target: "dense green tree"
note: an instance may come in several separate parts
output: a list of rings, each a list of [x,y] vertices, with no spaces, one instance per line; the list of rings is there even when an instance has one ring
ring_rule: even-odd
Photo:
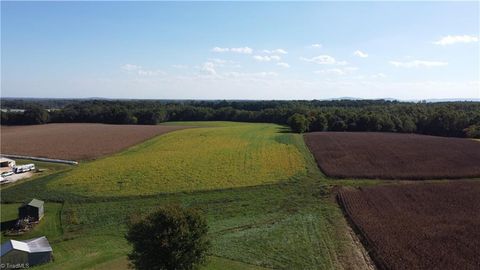
[[[288,119],[288,123],[290,127],[293,131],[298,133],[302,133],[307,131],[309,126],[309,123],[307,119],[303,114],[296,113],[289,117]]]
[[[143,110],[135,113],[135,117],[137,118],[137,122],[138,124],[149,125],[155,125],[159,123],[163,122],[167,119],[165,110],[153,111],[147,110]]]
[[[43,124],[48,122],[49,120],[49,113],[44,109],[40,107],[36,106],[32,106],[24,111],[23,116],[24,120],[24,124]]]
[[[327,130],[328,126],[328,123],[326,117],[322,114],[318,114],[314,116],[313,116],[310,121],[309,131],[323,131]]]
[[[416,132],[416,125],[414,121],[410,118],[408,117],[406,117],[402,119],[402,124],[399,130],[400,131],[406,133],[412,133]]]
[[[480,138],[480,124],[474,124],[476,125],[472,125],[465,129],[464,130],[466,137],[471,138]]]
[[[136,269],[149,269],[154,270],[159,269],[174,270],[195,269],[200,265],[205,262],[206,257],[206,253],[210,246],[210,242],[207,236],[208,227],[205,219],[198,210],[172,205],[168,205],[160,208],[143,219],[136,218],[128,223],[128,231],[125,237],[129,241],[133,248],[132,252],[127,256],[132,266]]]

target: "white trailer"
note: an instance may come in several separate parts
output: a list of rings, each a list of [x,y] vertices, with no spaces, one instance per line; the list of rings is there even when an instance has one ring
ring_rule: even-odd
[[[27,164],[23,165],[15,166],[13,169],[14,173],[17,173],[15,174],[26,172],[35,170],[35,165],[33,164]]]

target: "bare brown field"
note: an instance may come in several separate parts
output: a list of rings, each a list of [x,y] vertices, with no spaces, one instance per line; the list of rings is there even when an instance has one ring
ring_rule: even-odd
[[[73,160],[84,160],[93,159],[114,153],[134,145],[161,134],[172,131],[187,128],[184,126],[178,126],[118,125],[96,124],[76,124],[67,123],[63,124],[52,124],[28,126],[1,126],[1,152],[4,154],[10,154]]]
[[[338,199],[355,230],[359,233],[376,264],[379,269],[480,269],[480,182],[459,180],[440,183],[420,183],[367,187],[358,189],[350,188],[342,188],[338,195]]]
[[[423,135],[365,132],[314,132],[305,134],[305,141],[316,160],[318,165],[325,174],[332,177],[347,178],[409,179],[413,180],[426,179],[439,179],[472,178],[480,177],[480,143],[468,139],[439,137]]]

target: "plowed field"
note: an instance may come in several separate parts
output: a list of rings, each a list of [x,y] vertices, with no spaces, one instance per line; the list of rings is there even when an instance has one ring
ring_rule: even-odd
[[[417,180],[422,179],[465,178],[473,178],[480,177],[480,143],[476,141],[467,139],[439,137],[423,135],[364,132],[315,132],[305,134],[305,140],[322,171],[327,175],[332,177],[349,178],[407,179]]]
[[[108,155],[129,147],[161,134],[171,131],[186,128],[178,126],[117,125],[95,124],[75,124],[68,123],[64,124],[55,124],[24,126],[1,126],[1,152],[4,154],[10,154],[72,160],[80,160],[93,159],[102,156]]]
[[[439,183],[422,183],[367,187],[358,189],[346,188],[340,190],[338,198],[355,229],[362,235],[367,248],[380,269],[480,269],[480,181],[459,181]]]

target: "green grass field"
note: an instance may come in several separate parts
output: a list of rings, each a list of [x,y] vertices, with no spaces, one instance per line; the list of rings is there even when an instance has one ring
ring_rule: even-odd
[[[215,122],[200,123],[176,123],[203,127],[174,132],[158,137],[118,154],[59,172],[2,190],[2,202],[21,202],[33,197],[61,203],[48,203],[46,221],[52,222],[52,215],[57,217],[56,226],[48,225],[49,230],[29,233],[25,237],[39,233],[47,234],[54,250],[55,261],[37,269],[121,269],[126,266],[125,256],[131,248],[124,238],[126,219],[132,214],[147,213],[166,203],[175,203],[199,208],[205,213],[209,226],[209,236],[213,243],[208,264],[202,269],[257,269],[266,268],[299,269],[330,269],[347,268],[353,265],[345,265],[345,258],[351,256],[351,243],[346,234],[347,225],[338,206],[331,197],[332,181],[324,178],[305,145],[301,135],[286,133],[283,127],[270,124],[250,124]],[[146,172],[132,160],[139,159],[145,160],[144,155],[152,158],[151,164],[159,167],[152,172]],[[118,177],[122,179],[127,177],[137,185],[132,191],[118,187]],[[108,164],[120,162],[131,169],[130,174],[122,175],[125,171],[108,170]],[[82,175],[94,175],[89,171],[98,168],[106,169],[97,180],[77,178]],[[2,218],[10,218],[15,211],[15,204],[2,205]],[[162,176],[167,174],[171,181],[164,181],[162,177],[149,179],[147,175]],[[194,185],[189,183],[189,177],[197,180]],[[344,180],[346,186],[355,183]],[[374,180],[363,184],[375,184]],[[226,165],[230,170],[221,167]]]
[[[90,196],[149,195],[160,193],[230,188],[272,183],[288,179],[295,175],[305,174],[305,161],[298,149],[290,143],[294,135],[278,133],[281,127],[271,124],[259,124],[227,123],[219,122],[213,127],[189,129],[175,132],[161,136],[116,155],[81,165],[76,169],[51,182],[47,186],[49,190],[56,190]]]

